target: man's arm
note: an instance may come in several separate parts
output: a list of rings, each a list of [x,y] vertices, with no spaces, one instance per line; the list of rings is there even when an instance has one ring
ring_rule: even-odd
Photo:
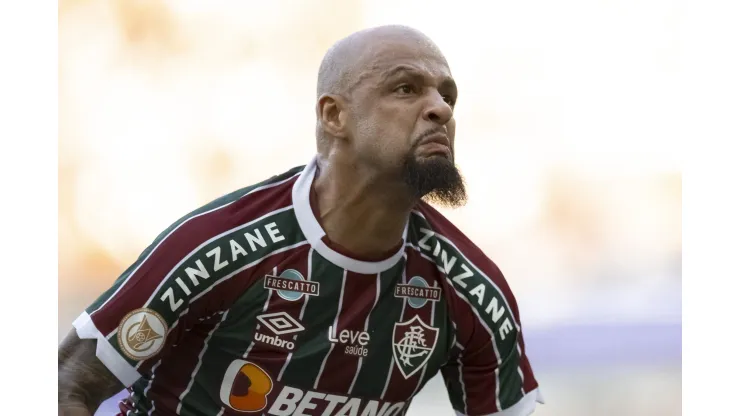
[[[58,352],[58,400],[59,416],[92,416],[102,402],[124,389],[121,383],[96,356],[96,339],[80,339],[73,329],[60,344]]]

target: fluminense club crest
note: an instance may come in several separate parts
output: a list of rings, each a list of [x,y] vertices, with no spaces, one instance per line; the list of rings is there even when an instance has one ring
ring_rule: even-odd
[[[393,335],[393,355],[396,365],[404,377],[408,379],[421,369],[427,362],[431,356],[438,338],[439,329],[430,326],[424,323],[417,314],[414,317],[405,322],[395,324]]]

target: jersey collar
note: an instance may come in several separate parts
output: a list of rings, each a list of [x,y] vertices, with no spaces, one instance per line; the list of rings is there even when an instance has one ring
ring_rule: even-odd
[[[373,262],[357,260],[336,251],[326,245],[322,239],[326,234],[311,210],[310,195],[312,183],[316,173],[317,161],[315,156],[306,166],[294,184],[292,190],[292,198],[295,215],[302,231],[309,243],[320,255],[334,264],[349,271],[361,274],[375,274],[383,272],[394,266],[402,257],[405,249],[408,227],[408,222],[403,233],[403,242],[398,251],[388,258],[381,261]]]

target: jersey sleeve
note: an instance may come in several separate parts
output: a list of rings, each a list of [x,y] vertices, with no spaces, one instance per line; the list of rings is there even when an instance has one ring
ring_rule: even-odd
[[[533,413],[537,402],[544,403],[526,352],[516,300],[498,268],[487,258],[480,257],[473,261],[460,252],[461,260],[466,267],[461,267],[461,272],[453,275],[448,279],[454,300],[456,334],[453,356],[441,370],[452,405],[458,416],[496,415],[501,416],[526,416]],[[469,257],[476,257],[475,253]]]
[[[112,286],[83,311],[73,324],[80,339],[97,339],[96,356],[128,388],[150,370],[153,364],[185,333],[184,329],[218,311],[218,305],[210,304],[204,295],[218,278],[214,274],[213,267],[220,251],[213,241],[223,226],[216,212],[211,211],[183,218],[163,232],[115,282]]]
[[[443,288],[454,328],[454,343],[447,362],[441,370],[451,403],[458,416],[527,416],[534,412],[537,402],[544,403],[526,352],[517,302],[506,280],[497,265],[457,228],[429,206],[423,205],[415,215],[419,251],[435,261],[444,278]]]
[[[467,338],[462,341],[456,340],[453,357],[441,370],[451,403],[458,416],[496,415],[501,416],[526,416],[533,413],[537,402],[544,403],[527,356],[525,351],[520,328],[512,329],[511,342],[496,342],[496,338],[504,340],[500,335],[503,326],[494,329],[499,333],[490,334],[491,330],[476,322],[469,322],[474,329],[468,334],[459,333],[462,338]],[[476,315],[470,319],[478,319]]]

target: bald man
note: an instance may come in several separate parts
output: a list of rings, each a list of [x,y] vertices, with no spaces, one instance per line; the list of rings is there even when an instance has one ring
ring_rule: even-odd
[[[542,400],[525,349],[517,302],[499,268],[473,243],[428,203],[456,207],[466,203],[465,184],[454,162],[456,86],[446,60],[434,43],[416,30],[396,25],[360,31],[338,42],[328,52],[319,69],[316,111],[317,154],[305,165],[224,196],[186,215],[162,233],[104,294],[83,311],[59,349],[59,413],[65,415],[92,415],[102,401],[127,387],[131,395],[120,403],[121,415],[314,415],[393,416],[406,414],[413,397],[440,371],[456,415],[528,416]]]

